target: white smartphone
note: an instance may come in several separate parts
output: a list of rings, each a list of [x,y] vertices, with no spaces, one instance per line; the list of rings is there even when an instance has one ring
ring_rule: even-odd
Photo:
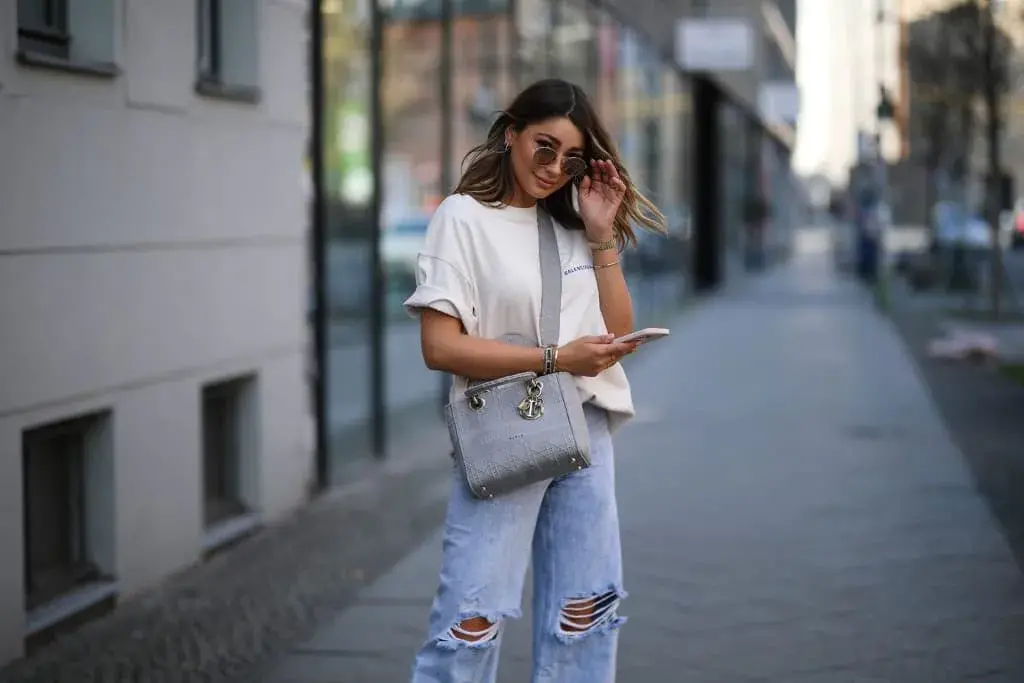
[[[637,341],[642,345],[648,342],[666,337],[670,334],[670,330],[663,328],[647,328],[621,336],[613,341],[617,343]]]

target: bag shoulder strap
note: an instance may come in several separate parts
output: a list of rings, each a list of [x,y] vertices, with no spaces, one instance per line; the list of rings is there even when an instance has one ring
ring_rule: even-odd
[[[538,205],[537,209],[539,237],[539,255],[542,286],[540,320],[540,346],[557,345],[559,340],[561,308],[562,282],[561,263],[553,221],[549,213]]]

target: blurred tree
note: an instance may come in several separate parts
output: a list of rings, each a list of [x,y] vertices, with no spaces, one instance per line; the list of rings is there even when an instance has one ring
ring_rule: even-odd
[[[1000,137],[1002,125],[1002,100],[1010,84],[1008,64],[1014,48],[1012,40],[999,24],[1022,19],[1008,16],[991,0],[962,0],[954,5],[926,16],[909,26],[907,58],[911,82],[911,98],[914,108],[911,126],[917,128],[916,137],[923,142],[923,159],[928,178],[926,201],[931,208],[937,196],[936,180],[941,170],[961,183],[970,172],[976,124],[984,122],[988,171],[985,175],[985,216],[992,231],[990,282],[991,312],[995,318],[1000,315],[1003,277],[1002,254],[998,244],[1003,174],[1000,157]]]
[[[1000,318],[1005,275],[1000,236],[1001,214],[1004,208],[1002,194],[1004,172],[1001,157],[1001,141],[1003,125],[1003,100],[1010,87],[1009,65],[1014,47],[1011,39],[997,26],[997,8],[994,0],[985,0],[983,9],[971,4],[980,15],[978,23],[982,26],[980,60],[982,83],[986,114],[986,137],[988,152],[988,172],[986,176],[986,217],[991,230],[990,293],[991,315],[995,318]]]
[[[940,172],[955,180],[959,180],[967,167],[976,119],[974,103],[980,91],[973,45],[975,35],[969,13],[964,13],[963,8],[972,4],[968,1],[942,12],[936,12],[910,24],[908,34],[907,57],[911,83],[912,118],[910,123],[918,157],[922,161],[928,176],[926,202],[930,208],[938,198],[938,179]]]

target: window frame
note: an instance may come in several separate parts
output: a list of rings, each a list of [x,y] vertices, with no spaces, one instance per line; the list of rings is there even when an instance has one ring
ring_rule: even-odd
[[[214,379],[202,385],[199,392],[200,432],[200,517],[204,532],[204,551],[212,552],[257,528],[260,522],[258,507],[259,472],[258,401],[258,374],[251,373]],[[221,483],[220,490],[211,495],[211,471]]]
[[[74,54],[75,23],[69,0],[19,0],[15,6],[17,35],[16,61],[23,66],[51,69],[82,75],[106,78],[118,76],[122,72],[115,62]],[[42,21],[38,23],[31,18],[33,13],[25,10],[25,6],[42,3]],[[111,11],[111,22],[117,15],[117,11]],[[113,3],[106,8],[113,10]]]
[[[19,49],[48,55],[60,59],[68,60],[70,56],[71,35],[69,31],[69,16],[67,0],[18,0],[17,9],[17,22]],[[40,3],[43,5],[42,13],[44,17],[41,25],[37,25],[26,19],[21,5]],[[33,43],[22,47],[22,40]]]
[[[243,455],[239,431],[241,419],[241,392],[245,390],[236,379],[211,384],[204,387],[202,392],[203,482],[204,525],[208,528],[248,512],[240,487],[238,473]],[[211,481],[211,472],[216,480]]]
[[[36,426],[24,430],[22,436],[22,462],[23,590],[26,611],[31,612],[64,597],[89,584],[108,579],[96,555],[100,551],[97,540],[91,537],[89,529],[96,522],[90,500],[98,492],[89,490],[93,480],[89,471],[104,454],[91,452],[95,447],[92,440],[105,429],[106,413],[95,413]],[[67,558],[64,565],[34,566],[33,549],[40,539],[34,537],[33,510],[38,509],[34,504],[37,495],[54,492],[36,488],[41,484],[33,479],[41,458],[59,458],[55,466],[63,470],[58,488],[65,489],[70,500],[53,501],[57,517],[65,517],[65,526],[58,533],[63,547],[60,554]]]
[[[222,62],[222,43],[223,39],[220,25],[222,14],[221,0],[197,0],[197,78],[201,81],[221,84]]]
[[[196,14],[195,92],[203,96],[250,104],[257,104],[261,98],[261,87],[255,83],[234,83],[224,76],[227,62],[224,22],[232,19],[227,13],[223,0],[196,0],[195,8]],[[259,35],[259,3],[252,0],[253,4],[252,9],[257,16],[254,39],[258,47]],[[257,61],[258,68],[259,48],[253,56]]]

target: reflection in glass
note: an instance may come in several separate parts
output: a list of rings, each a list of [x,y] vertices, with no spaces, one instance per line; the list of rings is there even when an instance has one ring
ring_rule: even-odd
[[[351,452],[367,451],[372,421],[370,381],[371,249],[375,220],[372,209],[373,183],[371,141],[370,0],[323,0],[321,7],[323,26],[323,111],[317,113],[322,117],[324,169],[321,181],[325,199],[325,264],[325,319],[327,343],[323,373],[325,385],[325,416],[328,434],[329,484],[338,483]]]
[[[581,0],[561,0],[559,5],[552,37],[554,65],[556,75],[581,86],[589,95],[594,96],[594,84],[592,76],[597,59],[597,47],[595,30],[591,23],[587,5]]]
[[[719,138],[721,147],[719,153],[721,174],[720,179],[720,213],[725,240],[723,246],[725,251],[723,261],[726,267],[725,280],[732,279],[741,272],[741,262],[744,242],[743,237],[743,211],[747,194],[746,141],[746,122],[744,116],[734,105],[723,101],[718,110],[720,131]]]
[[[658,202],[667,219],[668,234],[663,238],[659,256],[663,273],[662,298],[665,308],[671,310],[684,304],[688,295],[689,255],[689,233],[684,200],[685,162],[684,113],[682,109],[682,77],[673,69],[662,65],[660,69],[661,95],[653,109],[660,118],[660,126],[663,141],[658,172],[660,176]]]
[[[615,118],[617,125],[616,135],[620,153],[624,163],[630,169],[634,181],[642,185],[641,153],[642,149],[639,143],[639,113],[638,109],[639,95],[637,48],[636,34],[630,28],[621,28],[616,32],[617,42],[615,54],[617,95],[614,100]]]
[[[524,87],[537,80],[553,75],[553,71],[551,63],[552,29],[554,10],[555,5],[549,0],[517,0],[515,21],[518,32],[519,50],[520,87]]]
[[[776,263],[785,258],[791,245],[792,228],[798,221],[796,210],[796,197],[789,167],[789,154],[778,142],[765,135],[764,148],[762,153],[765,170],[765,192],[770,210],[765,239],[765,257],[767,264]]]
[[[436,408],[441,378],[425,367],[421,354],[418,322],[406,314],[401,303],[414,291],[417,255],[422,248],[430,218],[442,198],[441,77],[442,20],[440,2],[391,2],[384,10],[382,30],[383,76],[381,87],[383,126],[381,238],[381,257],[385,280],[385,306],[386,318],[383,353],[386,371],[385,400],[390,443],[400,450],[402,441],[423,427],[425,420],[438,424]]]
[[[619,100],[619,37],[618,26],[606,12],[597,8],[594,12],[596,19],[596,63],[594,91],[591,96],[595,99],[597,108],[609,130],[615,133],[619,130],[618,104]]]
[[[451,176],[453,185],[458,182],[463,158],[470,149],[485,140],[487,133],[499,110],[507,105],[516,92],[510,66],[513,59],[507,0],[452,0],[454,8],[452,98],[453,149],[451,155]]]
[[[682,268],[685,274],[685,292],[688,297],[693,291],[694,246],[693,199],[694,178],[693,173],[693,105],[691,84],[689,80],[676,75],[676,87],[670,108],[673,128],[677,130],[677,145],[673,154],[678,164],[676,188],[678,192],[674,206],[676,210],[672,218],[672,225],[681,242],[681,254]]]

